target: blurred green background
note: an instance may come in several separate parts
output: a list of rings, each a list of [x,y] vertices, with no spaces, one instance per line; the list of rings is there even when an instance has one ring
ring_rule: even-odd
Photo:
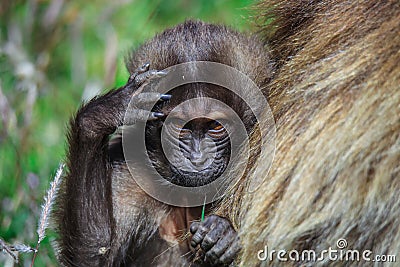
[[[247,20],[251,13],[249,8],[254,1],[248,0],[215,1],[203,0],[154,1],[124,0],[109,1],[103,0],[87,1],[69,0],[31,0],[27,1],[9,0],[0,0],[0,238],[10,244],[23,243],[34,247],[37,241],[36,231],[43,197],[60,162],[64,159],[66,151],[66,131],[69,118],[77,109],[82,100],[90,98],[100,92],[124,84],[129,76],[124,66],[124,55],[158,32],[183,21],[187,18],[197,18],[210,22],[226,24],[240,30],[247,30],[250,26]],[[42,243],[34,266],[57,266],[52,245],[56,235],[49,229],[48,234]],[[0,266],[14,266],[13,259],[0,251]],[[17,266],[30,266],[31,254],[19,254],[20,262]]]

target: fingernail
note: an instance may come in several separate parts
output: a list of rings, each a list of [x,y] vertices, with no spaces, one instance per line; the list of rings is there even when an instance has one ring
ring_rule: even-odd
[[[131,74],[128,79],[128,82],[126,83],[130,83],[135,79],[136,75],[137,74]]]
[[[166,94],[162,94],[160,97],[160,99],[164,101],[169,100],[171,99],[172,95]]]
[[[160,118],[165,116],[164,113],[158,112],[153,112],[152,115],[153,116],[157,118]]]

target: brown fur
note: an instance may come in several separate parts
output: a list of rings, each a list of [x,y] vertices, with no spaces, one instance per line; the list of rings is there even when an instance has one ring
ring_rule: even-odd
[[[276,155],[270,172],[263,165],[266,155],[261,155],[257,166],[244,179],[264,177],[264,182],[255,194],[246,194],[243,187],[234,188],[232,196],[242,195],[243,199],[227,198],[220,210],[221,215],[229,215],[239,225],[243,247],[240,265],[245,266],[256,266],[261,264],[256,253],[267,245],[269,249],[301,250],[314,249],[318,252],[329,247],[336,248],[336,240],[344,237],[348,242],[347,249],[370,250],[375,254],[397,254],[398,262],[400,247],[400,178],[400,1],[274,1],[262,2],[257,8],[265,11],[260,18],[262,22],[273,20],[272,24],[266,23],[261,30],[270,44],[278,67],[277,73],[269,88],[269,101],[275,117],[277,126]],[[319,265],[355,265],[364,266],[373,263],[341,261],[324,263]],[[272,265],[300,265],[300,262],[276,262]]]
[[[128,170],[121,152],[120,139],[116,138],[109,143],[110,137],[123,122],[123,118],[131,95],[140,93],[140,84],[129,83],[125,86],[96,97],[83,105],[72,119],[68,137],[69,147],[67,163],[67,173],[60,190],[60,194],[57,200],[58,208],[55,218],[57,229],[60,236],[58,240],[58,259],[63,266],[188,266],[194,255],[189,249],[189,242],[182,242],[180,235],[188,232],[186,222],[200,219],[201,211],[198,207],[184,209],[166,205],[148,196],[138,186]],[[131,74],[135,73],[135,69],[148,61],[152,69],[160,70],[176,64],[198,60],[213,61],[229,65],[248,75],[261,88],[270,78],[271,72],[267,53],[263,48],[263,44],[253,36],[238,33],[223,26],[208,24],[198,21],[187,21],[158,35],[132,53],[127,62],[128,68]],[[135,177],[148,177],[144,163],[139,160],[133,168]],[[194,84],[190,89],[195,93],[201,94],[205,90],[212,90],[213,86],[198,90]],[[198,265],[207,266],[208,264],[199,260]],[[152,136],[154,143],[159,136]],[[180,99],[179,93],[173,96]]]
[[[126,62],[128,70],[133,73],[136,68],[143,65],[144,63],[149,62],[152,68],[161,70],[173,65],[191,61],[210,61],[225,64],[233,67],[245,74],[259,86],[264,86],[266,82],[271,78],[272,67],[270,66],[267,52],[263,48],[262,42],[255,36],[237,32],[223,25],[215,25],[206,23],[199,21],[187,21],[157,35],[128,56]]]

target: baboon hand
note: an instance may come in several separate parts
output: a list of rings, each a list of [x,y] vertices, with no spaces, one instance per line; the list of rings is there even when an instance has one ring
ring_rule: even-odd
[[[137,121],[155,120],[164,116],[164,114],[159,112],[152,112],[142,108],[145,107],[149,104],[159,101],[166,101],[170,99],[171,95],[154,92],[142,92],[144,88],[150,81],[167,75],[167,71],[161,71],[150,69],[150,65],[151,64],[147,63],[135,70],[135,72],[130,76],[128,81],[123,89],[131,96],[127,99],[133,103],[130,108],[125,115],[125,124],[133,124]]]
[[[229,265],[234,260],[241,248],[238,236],[231,224],[227,219],[214,215],[207,216],[204,221],[191,223],[190,232],[193,234],[191,242],[191,246],[195,248],[200,245],[203,261],[213,266],[222,266]]]

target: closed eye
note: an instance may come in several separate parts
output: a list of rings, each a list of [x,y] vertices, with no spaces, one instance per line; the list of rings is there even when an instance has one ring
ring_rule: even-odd
[[[223,127],[220,123],[216,122],[212,124],[210,128],[213,130],[221,130]]]
[[[225,134],[226,130],[224,126],[219,122],[215,120],[214,120],[209,123],[208,132],[212,135],[220,135]]]

